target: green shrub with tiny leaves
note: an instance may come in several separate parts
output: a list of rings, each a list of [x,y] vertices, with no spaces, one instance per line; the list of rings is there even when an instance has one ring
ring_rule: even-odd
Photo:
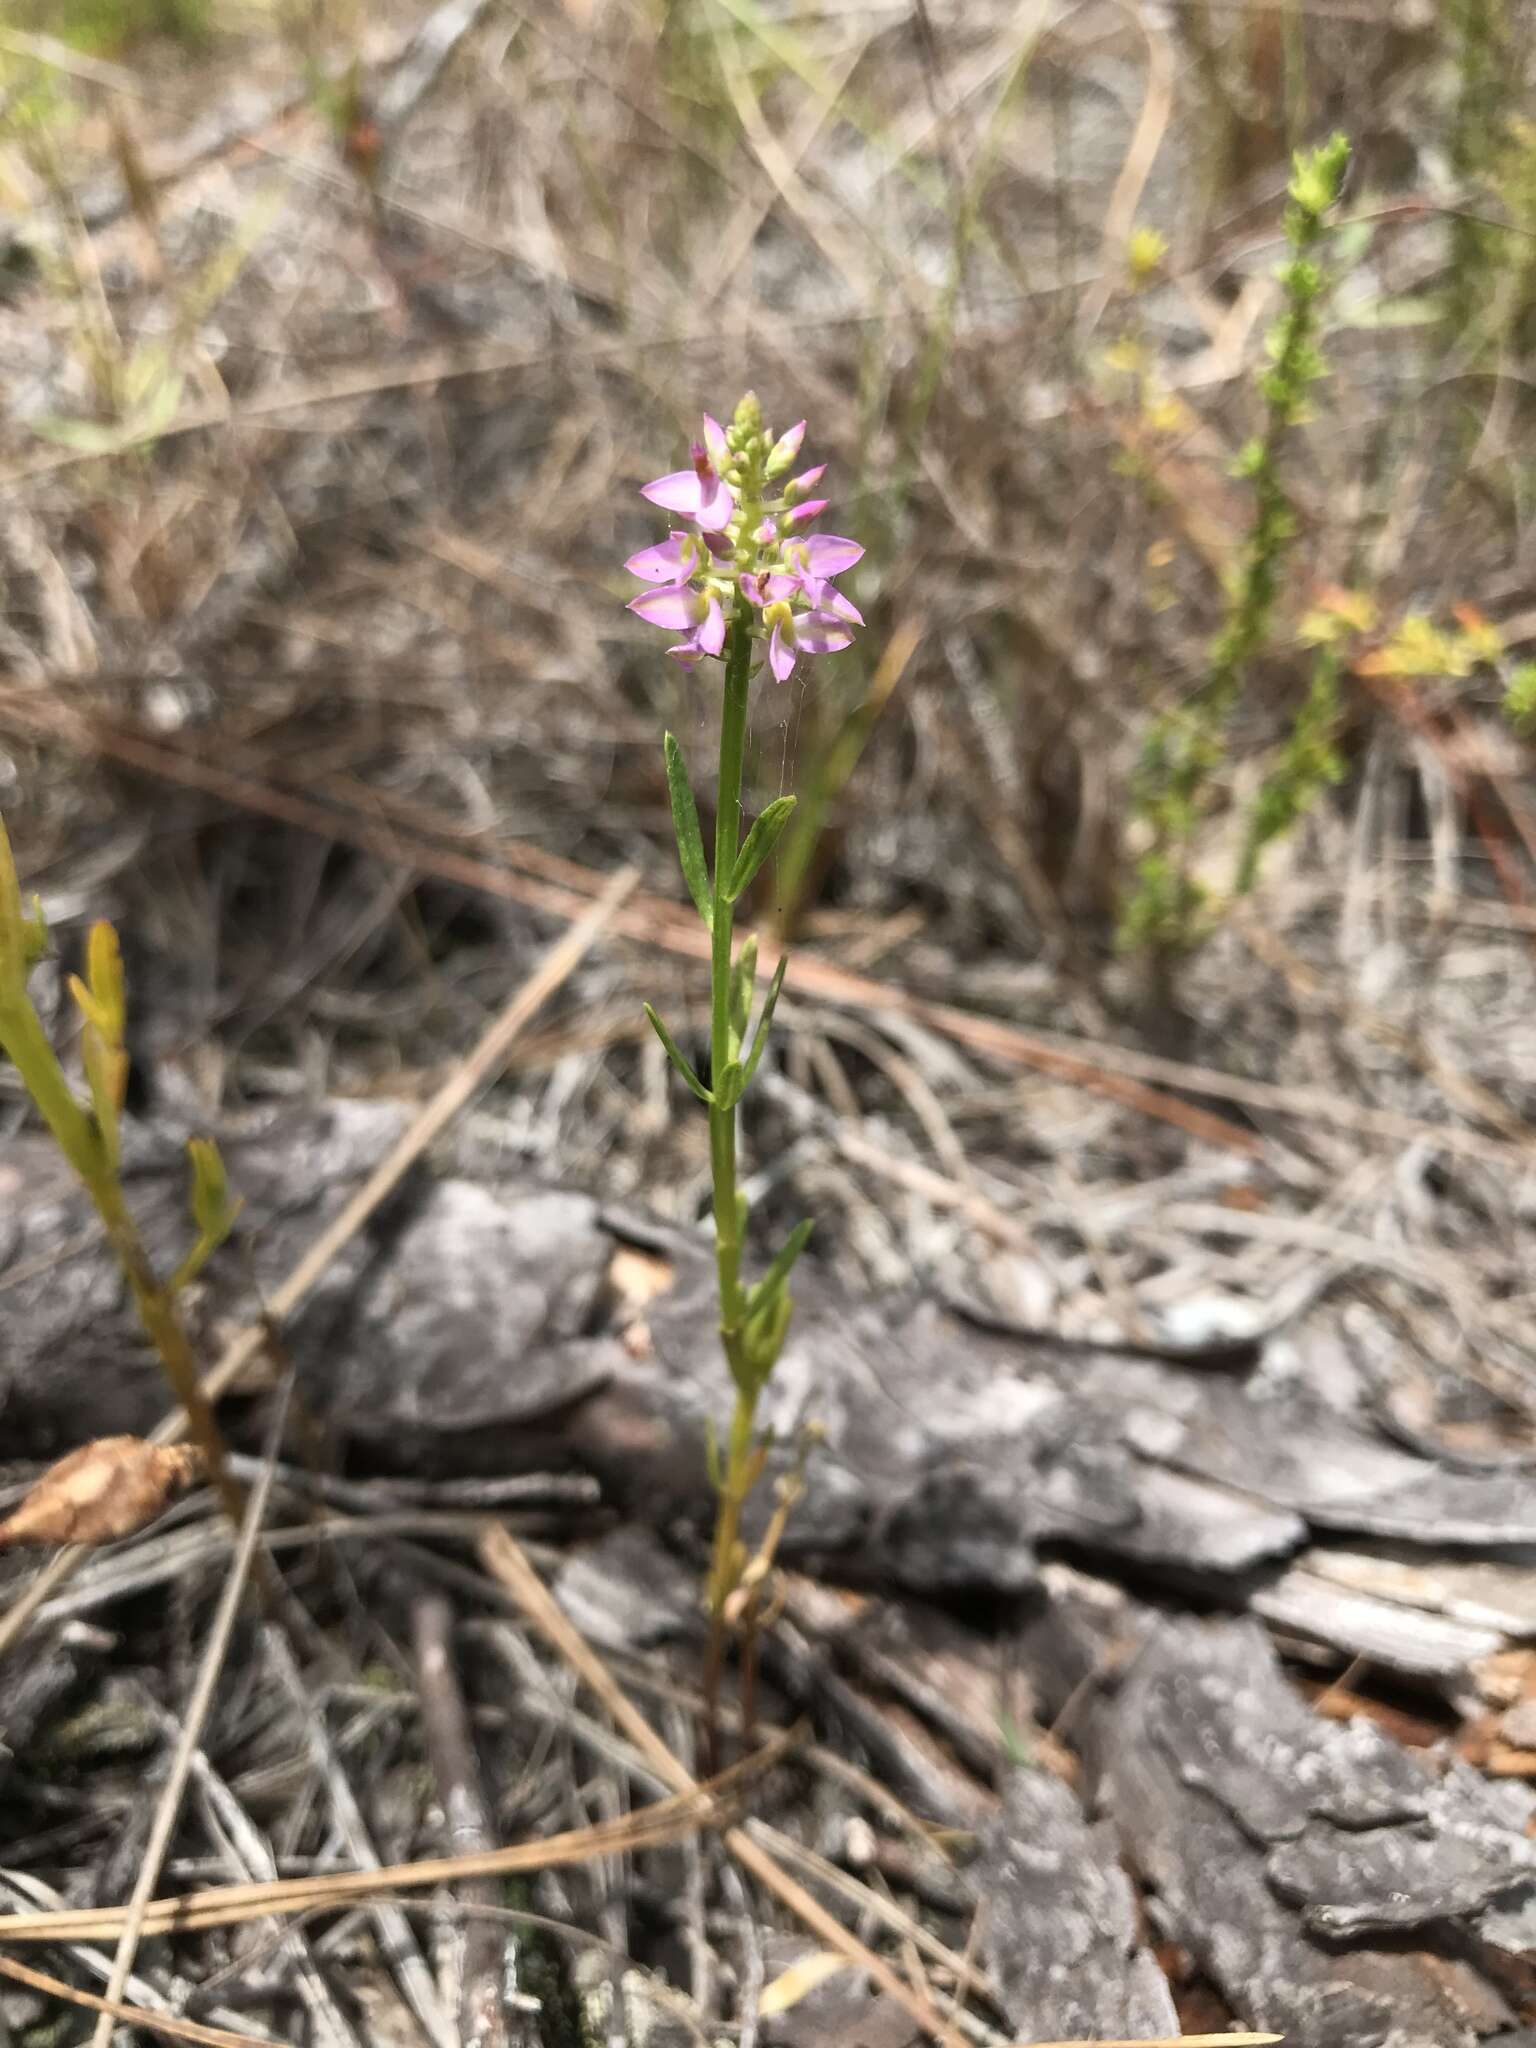
[[[1308,391],[1326,371],[1316,340],[1320,307],[1329,281],[1319,253],[1349,160],[1348,141],[1339,136],[1295,158],[1283,224],[1290,255],[1278,273],[1284,309],[1265,339],[1269,361],[1257,384],[1265,409],[1262,431],[1245,445],[1233,467],[1253,488],[1253,516],[1203,682],[1185,703],[1157,718],[1147,738],[1132,790],[1133,813],[1148,840],[1121,914],[1121,945],[1175,955],[1199,941],[1209,927],[1212,908],[1205,887],[1189,872],[1193,842],[1226,754],[1227,731],[1254,662],[1270,640],[1286,556],[1297,526],[1281,473],[1281,455],[1291,431],[1305,416]],[[1251,888],[1264,848],[1292,824],[1336,769],[1329,750],[1337,677],[1324,664],[1315,675],[1287,753],[1263,791],[1246,839],[1237,887]]]

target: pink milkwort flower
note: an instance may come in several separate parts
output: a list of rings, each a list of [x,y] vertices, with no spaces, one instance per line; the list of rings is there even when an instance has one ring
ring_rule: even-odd
[[[786,600],[769,604],[763,611],[764,625],[770,627],[769,665],[776,679],[785,682],[793,671],[797,656],[841,651],[851,645],[852,635],[846,624],[828,609],[820,608],[796,615]]]
[[[675,529],[666,541],[642,550],[628,558],[624,566],[631,573],[653,583],[677,583],[687,580],[699,562],[701,551],[698,539],[684,532]]]
[[[649,622],[674,631],[689,633],[689,643],[703,653],[718,655],[723,649],[725,633],[724,613],[717,596],[696,591],[685,584],[676,584],[644,593],[630,602],[628,608]]]
[[[715,471],[706,448],[696,442],[691,449],[692,467],[688,470],[670,473],[642,487],[642,495],[661,506],[691,518],[705,531],[720,531],[726,526],[735,509],[735,502],[729,488]]]
[[[829,502],[806,497],[825,474],[825,465],[816,465],[781,484],[804,444],[805,421],[775,439],[764,427],[757,401],[748,394],[727,428],[705,414],[702,438],[691,448],[691,466],[643,485],[641,494],[691,523],[630,557],[625,567],[650,587],[629,603],[635,615],[684,637],[668,651],[688,668],[724,653],[732,619],[747,621],[774,677],[787,679],[800,657],[844,650],[863,615],[832,581],[862,560],[864,548],[846,537],[806,532]]]
[[[817,534],[787,541],[781,551],[781,557],[789,573],[824,579],[843,573],[857,564],[866,552],[862,546],[842,536]]]

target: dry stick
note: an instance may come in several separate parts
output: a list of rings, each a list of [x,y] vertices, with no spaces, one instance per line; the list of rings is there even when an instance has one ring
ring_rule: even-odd
[[[291,1378],[276,1405],[268,1437],[266,1464],[247,1499],[239,1537],[212,1624],[166,1782],[160,1798],[128,1907],[91,2048],[108,2048],[116,2015],[112,2008],[120,2001],[131,1974],[148,1907],[181,1812],[182,1800],[209,1713],[255,1555],[260,1530],[271,1488],[273,1463],[280,1439],[292,1384]]]
[[[383,1868],[352,1787],[339,1762],[321,1715],[311,1700],[287,1639],[274,1627],[264,1631],[265,1651],[302,1720],[311,1767],[328,1794],[333,1818],[350,1857],[367,1873],[376,1874]],[[382,1954],[427,2039],[439,2048],[457,2048],[458,2034],[438,1995],[438,1989],[407,1917],[395,1906],[381,1903],[370,1908]]]
[[[193,1772],[203,1800],[208,1828],[232,1864],[238,1881],[278,1878],[278,1864],[269,1844],[201,1750],[193,1758]],[[331,1990],[315,1958],[301,1924],[290,1928],[278,1921],[272,1938],[276,1954],[292,1966],[294,1983],[307,2014],[307,2039],[326,2048],[361,2048],[360,2040]],[[233,1965],[249,1984],[256,1982],[249,1955]]]
[[[1087,1055],[1052,1033],[1028,1034],[1001,1020],[921,998],[802,953],[795,962],[799,991],[854,1009],[898,1011],[1006,1064],[1032,1066],[1184,1129],[1189,1135],[1257,1158],[1264,1142],[1252,1133],[1140,1081],[1162,1081],[1200,1093],[1326,1117],[1391,1138],[1425,1138],[1453,1149],[1507,1158],[1510,1146],[1536,1143],[1536,1133],[1505,1110],[1491,1119],[1506,1134],[1501,1141],[1385,1111],[1341,1102],[1324,1091],[1282,1088],[1108,1044]],[[315,833],[553,915],[572,917],[602,879],[577,863],[514,844],[497,847],[503,858],[523,865],[526,875],[421,841],[433,823],[416,812],[405,835],[220,767],[170,746],[29,700],[0,698],[0,716],[67,743],[107,755],[146,774],[175,781]],[[614,923],[623,934],[688,957],[707,958],[708,941],[673,901],[645,895]],[[1488,1120],[1491,1100],[1451,1069],[1430,1073],[1462,1111]],[[765,935],[760,948],[760,967],[771,973],[780,949]],[[1395,1048],[1414,1058],[1410,1044]]]
[[[597,900],[543,956],[530,977],[361,1188],[329,1224],[266,1304],[268,1322],[280,1322],[300,1305],[334,1259],[476,1091],[496,1073],[521,1029],[575,968],[638,884],[638,871],[628,867],[613,877]],[[63,1549],[0,1617],[0,1657],[15,1644],[44,1603],[92,1553],[78,1545]],[[251,1325],[236,1334],[202,1384],[211,1403],[230,1388],[261,1353],[268,1337],[265,1325]],[[152,1433],[156,1443],[179,1442],[186,1428],[182,1411],[175,1412]]]
[[[480,1853],[495,1847],[495,1832],[453,1654],[453,1608],[445,1595],[435,1591],[421,1594],[412,1605],[412,1629],[423,1732],[449,1834],[449,1847],[457,1853]],[[491,1919],[470,1919],[465,1928],[459,1967],[459,2030],[463,2048],[504,2048],[510,2037],[509,2014],[500,1993],[506,1973],[507,1933]],[[466,1905],[500,1905],[503,1890],[493,1879],[468,1880],[460,1889]],[[520,2016],[523,2039],[537,2040],[524,2014]]]
[[[104,2019],[121,2022],[145,2031],[163,2034],[173,2039],[203,2044],[203,2048],[280,2048],[263,2036],[232,2032],[164,2014],[87,1992],[7,1957],[0,1957],[0,1974],[54,1998],[100,2013]]]
[[[62,1905],[61,1897],[39,1879],[23,1878],[20,1872],[0,1872],[0,1898],[20,1901],[20,1911],[47,1910]],[[61,1952],[88,1974],[104,1983],[111,1970],[110,1958],[91,1942],[79,1941],[59,1945]],[[165,1995],[143,1977],[135,1973],[125,1990],[127,2004],[158,2015],[167,2011]],[[238,2034],[249,2034],[249,2027],[244,2014],[211,2004],[207,2008],[207,2024],[224,2026]]]
[[[202,791],[242,808],[371,854],[552,915],[574,919],[602,881],[593,871],[519,847],[497,849],[537,874],[520,873],[347,813],[89,717],[13,694],[0,698],[0,722],[111,758],[142,773]],[[1257,1159],[1265,1152],[1262,1139],[1229,1121],[1113,1070],[1097,1058],[1056,1045],[1004,1022],[923,998],[844,970],[811,954],[794,960],[798,990],[856,1010],[896,1010],[1008,1065],[1031,1067],[1119,1101],[1137,1112],[1172,1124],[1192,1137]],[[709,959],[710,938],[674,901],[647,895],[612,919],[614,929],[642,943],[700,961]],[[783,949],[765,934],[758,950],[760,971],[771,975]]]
[[[588,1826],[478,1855],[433,1858],[371,1870],[330,1872],[283,1880],[219,1886],[154,1901],[145,1913],[144,1932],[155,1935],[183,1934],[243,1924],[278,1913],[323,1912],[358,1903],[370,1904],[407,1889],[426,1889],[482,1876],[512,1876],[577,1865],[599,1857],[674,1845],[688,1830],[717,1825],[734,1810],[739,1790],[783,1758],[783,1744],[682,1795],[671,1795],[619,1822]],[[0,1915],[0,1945],[13,1942],[54,1944],[106,1940],[122,1930],[125,1908],[62,1908]]]
[[[493,1525],[480,1540],[479,1553],[490,1572],[515,1598],[528,1619],[568,1663],[659,1776],[680,1795],[696,1789],[694,1780],[619,1686],[593,1650],[569,1622],[508,1531]],[[955,2045],[959,2039],[928,2000],[917,1993],[784,1872],[741,1828],[731,1827],[722,1836],[731,1855],[833,1948],[868,1973],[897,2002],[931,2039]]]
[[[1427,1042],[1350,993],[1335,991],[1275,933],[1245,909],[1233,917],[1233,928],[1258,959],[1284,977],[1297,1001],[1319,1004],[1370,1039],[1390,1049],[1437,1084],[1443,1094],[1469,1116],[1487,1123],[1513,1146],[1528,1148],[1536,1141],[1536,1132],[1494,1093],[1439,1054]]]
[[[491,1525],[479,1541],[481,1560],[518,1602],[528,1618],[603,1704],[607,1712],[659,1775],[681,1795],[697,1789],[695,1782],[564,1614],[510,1534],[500,1525]],[[722,1839],[733,1858],[834,1950],[867,1974],[935,2041],[960,2048],[960,2035],[922,1993],[909,1985],[795,1881],[739,1825],[724,1829]],[[1256,2048],[1281,2041],[1275,2033],[1239,2033],[1186,2037],[1181,2048]],[[1174,2043],[1120,2041],[1105,2043],[1040,2043],[1034,2048],[1180,2048]]]

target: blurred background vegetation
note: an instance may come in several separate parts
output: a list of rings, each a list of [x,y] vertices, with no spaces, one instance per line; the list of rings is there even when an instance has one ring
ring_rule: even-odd
[[[702,1030],[703,978],[667,941],[674,878],[658,732],[670,722],[701,771],[715,704],[624,611],[623,556],[655,532],[635,489],[748,385],[830,465],[831,525],[869,548],[849,587],[871,623],[855,651],[756,695],[755,794],[803,797],[757,919],[842,970],[1072,1045],[1201,1100],[1200,1063],[1265,1084],[1326,1084],[1370,1105],[1421,1109],[1433,1064],[1381,1050],[1428,1039],[1516,1109],[1535,1093],[1530,962],[1536,830],[1524,720],[1536,707],[1532,419],[1536,308],[1535,19],[1518,0],[315,0],[13,0],[0,39],[0,805],[66,952],[87,913],[119,919],[141,1024],[140,1086],[204,1114],[265,1095],[421,1088],[514,982],[563,911],[625,858],[644,867],[657,929],[588,964],[565,1013],[526,1040],[497,1115],[506,1155],[698,1214],[705,1166],[638,1008],[644,992]],[[1140,1176],[1167,1162],[1157,1130],[1015,1049],[1005,1060],[862,998],[796,1001],[792,967],[776,1081],[752,1138],[764,1177],[846,1217],[853,1257],[876,1279],[943,1259],[1060,1174]],[[1351,154],[1307,253],[1310,371],[1278,414],[1273,372],[1296,297],[1294,159],[1340,133]],[[1173,749],[1178,815],[1157,806]]]

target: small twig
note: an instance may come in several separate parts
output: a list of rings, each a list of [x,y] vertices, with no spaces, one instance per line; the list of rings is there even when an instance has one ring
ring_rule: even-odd
[[[280,2044],[270,2042],[264,2036],[233,2032],[164,2014],[85,1991],[7,1957],[0,1957],[0,1974],[59,2000],[99,2013],[105,2021],[120,2022],[180,2041],[204,2044],[204,2048],[254,2048],[280,2048]]]
[[[687,1831],[718,1822],[731,1808],[728,1798],[780,1752],[752,1758],[713,1784],[703,1784],[625,1817],[621,1824],[574,1830],[474,1856],[432,1858],[369,1870],[354,1870],[260,1883],[216,1887],[153,1902],[144,1915],[144,1935],[182,1934],[238,1925],[273,1914],[326,1911],[379,1901],[404,1888],[427,1889],[479,1876],[516,1876],[583,1863],[593,1857],[672,1845]],[[125,1908],[62,1908],[0,1916],[0,1942],[58,1943],[108,1939],[123,1928]]]
[[[325,1785],[335,1820],[349,1855],[367,1872],[378,1873],[383,1868],[355,1795],[331,1743],[321,1715],[314,1706],[285,1637],[276,1629],[265,1630],[265,1647],[282,1686],[298,1711],[305,1730],[312,1766]],[[391,1905],[377,1905],[371,1910],[383,1954],[398,1980],[403,1994],[430,2041],[438,2048],[458,2048],[458,2033],[438,1998],[436,1986],[407,1918]]]
[[[741,1877],[732,1864],[726,1862],[721,1869],[721,1884],[731,1906],[740,1934],[742,1953],[737,2004],[738,2048],[756,2048],[759,2026],[759,2005],[766,1978],[766,1972],[760,1935]]]
[[[479,1854],[497,1845],[453,1652],[453,1609],[445,1594],[431,1592],[418,1595],[412,1606],[412,1631],[424,1736],[448,1830],[449,1846],[455,1853]],[[463,2048],[505,2048],[512,2035],[511,2018],[501,1994],[507,1971],[507,1934],[491,1920],[470,1918],[466,1923],[459,1966],[459,2031]],[[503,1889],[493,1877],[465,1881],[460,1894],[467,1906],[500,1904]],[[537,2034],[520,2015],[522,2038],[536,2042]]]
[[[480,1553],[489,1570],[517,1599],[526,1614],[601,1701],[609,1714],[665,1781],[681,1794],[697,1790],[695,1783],[563,1613],[508,1532],[494,1525],[481,1540]],[[957,2036],[937,2010],[794,1880],[741,1827],[729,1827],[722,1836],[730,1855],[831,1947],[869,1975],[933,2039],[955,2048]]]
[[[211,1835],[223,1845],[226,1860],[241,1880],[276,1880],[279,1870],[270,1845],[204,1754],[200,1750],[193,1756],[193,1768]],[[273,1945],[293,1967],[296,1986],[317,2039],[328,2048],[362,2048],[359,2039],[320,1970],[302,1929],[276,1924]],[[199,1986],[198,2002],[207,2011],[214,1984],[206,1981]],[[232,1967],[252,1982],[250,1957],[242,1954]]]
[[[552,915],[573,919],[602,885],[602,876],[563,860],[558,883],[535,877],[528,847],[498,847],[499,862],[433,843],[415,830],[396,830],[197,757],[179,748],[112,727],[105,719],[70,715],[58,705],[11,693],[0,698],[0,722],[89,752],[105,755],[140,773],[201,790],[243,808],[374,855]],[[894,1009],[1005,1065],[1045,1072],[1183,1130],[1197,1139],[1256,1159],[1264,1154],[1264,1141],[1230,1121],[1136,1080],[1118,1057],[1100,1061],[1095,1049],[1075,1050],[1062,1042],[856,975],[817,955],[804,953],[796,961],[798,993],[862,1010]],[[709,959],[709,937],[672,901],[647,894],[610,918],[615,930],[646,945],[698,960]],[[760,941],[759,971],[772,974],[781,949],[766,933]],[[539,877],[553,870],[548,858],[539,863]]]
[[[246,1502],[239,1538],[213,1622],[132,1893],[92,2042],[92,2048],[108,2048],[117,2012],[113,2010],[125,1990],[143,1931],[146,1914],[180,1815],[182,1800],[209,1713],[252,1567],[271,1485],[271,1456],[280,1441],[291,1385],[289,1381],[276,1405],[268,1435],[269,1460]]]
[[[706,1887],[706,1862],[703,1841],[696,1835],[685,1840],[682,1851],[684,1875],[682,1905],[690,1968],[690,1989],[693,2002],[706,2024],[714,2011],[715,1959],[708,1937],[705,1921]],[[677,1707],[669,1707],[665,1716],[669,1745],[691,1775],[694,1769],[694,1732],[691,1720]]]
[[[62,1898],[40,1879],[14,1870],[0,1873],[0,1896],[20,1912],[44,1912],[62,1908]],[[105,1984],[111,1970],[111,1959],[98,1947],[82,1940],[60,1944],[61,1952],[87,1974]],[[151,2012],[161,2012],[166,2004],[162,1993],[138,1973],[131,1975],[125,1992],[130,2005]],[[213,2003],[204,2007],[208,2024],[228,2026],[233,2032],[242,2032],[242,2015]]]
[[[471,1514],[510,1508],[592,1508],[601,1502],[601,1488],[596,1480],[583,1474],[526,1474],[495,1478],[430,1481],[396,1478],[356,1481],[323,1471],[315,1471],[280,1463],[273,1468],[276,1490],[302,1499],[322,1501],[348,1514],[367,1515],[413,1507]],[[247,1483],[256,1476],[259,1461],[240,1453],[231,1453],[228,1463],[232,1475]]]

